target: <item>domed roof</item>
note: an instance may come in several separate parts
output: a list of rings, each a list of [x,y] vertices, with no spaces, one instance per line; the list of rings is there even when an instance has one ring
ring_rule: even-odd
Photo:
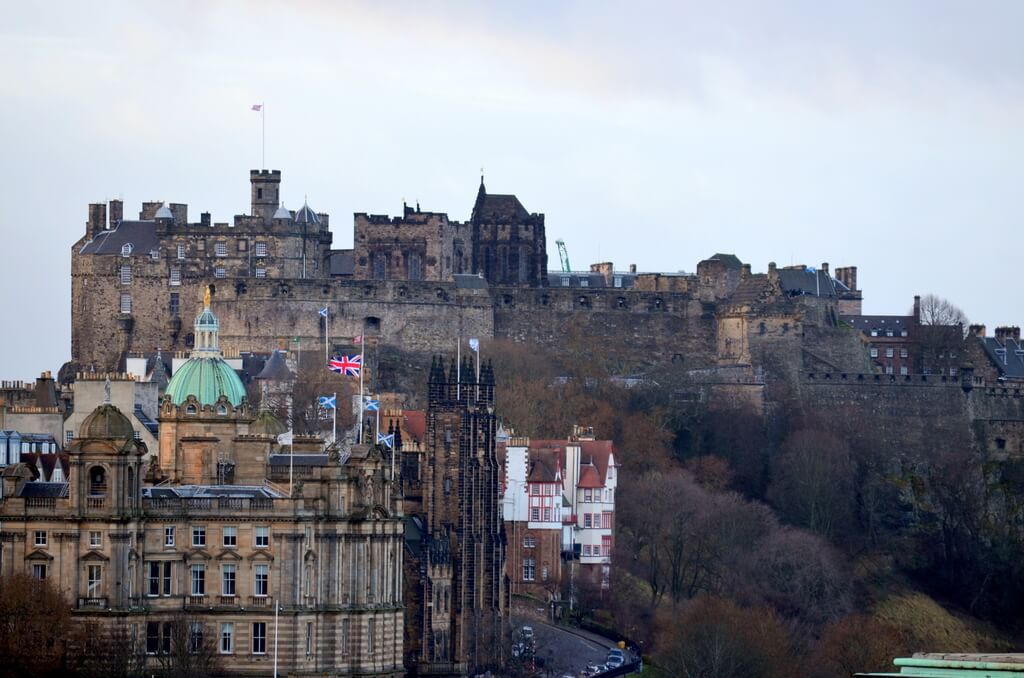
[[[173,214],[169,208],[165,203],[156,211],[155,215],[155,219],[173,219]]]
[[[279,207],[272,218],[276,220],[280,219],[285,220],[291,220],[292,216],[290,212],[283,204]]]
[[[303,207],[296,212],[294,219],[295,223],[300,224],[320,224],[320,218],[318,214],[308,206],[308,203],[304,203]]]
[[[245,388],[236,372],[221,357],[192,357],[175,371],[167,386],[165,393],[175,405],[181,405],[190,395],[195,396],[202,405],[214,405],[223,394],[233,406],[238,406],[245,396]]]
[[[249,430],[249,435],[276,436],[287,431],[286,427],[271,411],[264,409],[250,425]]]
[[[129,439],[134,437],[134,429],[130,420],[117,408],[111,404],[105,403],[99,407],[87,416],[80,427],[77,437],[83,439]]]

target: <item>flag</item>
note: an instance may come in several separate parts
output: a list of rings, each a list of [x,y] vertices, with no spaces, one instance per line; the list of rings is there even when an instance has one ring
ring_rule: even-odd
[[[394,433],[385,435],[378,433],[377,436],[377,440],[378,444],[383,444],[390,449],[394,447]]]
[[[330,361],[327,368],[335,372],[348,376],[360,376],[362,354],[351,356],[341,356]]]
[[[817,269],[813,267],[809,266],[807,266],[806,269],[806,271],[812,273],[816,273],[817,271]]]
[[[261,112],[263,105],[264,104],[253,104],[251,108],[252,111]]]
[[[329,311],[327,306],[319,310],[319,315],[324,318],[328,317]]]
[[[277,436],[277,441],[279,445],[293,445],[293,435],[292,431],[288,431]]]
[[[353,338],[352,343],[355,344],[361,344],[363,339],[362,335]]]
[[[379,411],[380,407],[380,402],[377,400],[368,398],[365,400],[364,409],[367,411]]]
[[[473,352],[479,352],[479,340],[476,338],[469,338],[469,346]]]
[[[320,407],[328,409],[336,409],[336,396],[320,396],[318,400]]]

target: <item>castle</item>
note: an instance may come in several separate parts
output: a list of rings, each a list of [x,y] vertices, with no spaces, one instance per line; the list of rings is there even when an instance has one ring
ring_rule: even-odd
[[[755,274],[734,255],[717,254],[698,263],[693,275],[618,271],[609,263],[592,264],[589,271],[548,271],[544,214],[528,212],[516,196],[490,194],[481,180],[468,222],[451,221],[446,214],[404,205],[401,217],[355,214],[353,250],[333,249],[328,216],[305,204],[293,211],[280,206],[281,172],[256,169],[250,172],[251,213],[235,216],[232,223],[212,222],[209,213],[190,223],[185,203],[144,202],[136,220],[125,219],[122,201],[90,205],[86,232],[72,247],[72,360],[61,373],[65,381],[80,370],[122,371],[129,357],[161,350],[167,356],[193,349],[197,338],[181,320],[197,316],[204,288],[213,289],[212,305],[221,321],[220,338],[225,354],[287,348],[296,340],[304,347],[344,348],[347,337],[360,336],[424,356],[448,351],[457,336],[526,341],[557,350],[601,336],[601,356],[631,372],[653,365],[682,364],[694,368],[751,363],[766,340],[796,341],[814,367],[857,370],[864,360],[859,342],[847,335],[847,353],[814,349],[814,344],[836,327],[838,315],[860,312],[855,268],[838,269],[833,278],[826,263],[821,269],[769,267],[767,274]],[[330,308],[330,326],[317,311]]]

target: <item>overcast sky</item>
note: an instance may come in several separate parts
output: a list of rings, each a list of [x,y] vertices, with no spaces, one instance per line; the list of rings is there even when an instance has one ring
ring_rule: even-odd
[[[906,313],[915,294],[937,293],[960,305],[972,320],[993,325],[1024,323],[1019,270],[1024,189],[1024,2],[826,2],[604,3],[590,2],[342,3],[326,2],[80,2],[6,3],[0,22],[0,201],[5,248],[0,278],[3,331],[0,378],[25,380],[70,358],[70,246],[85,230],[87,203],[120,197],[133,217],[144,199],[188,202],[193,221],[206,209],[220,222],[248,210],[248,170],[260,164],[260,117],[250,105],[266,104],[266,165],[283,171],[282,199],[293,209],[303,202],[331,214],[335,247],[351,247],[353,211],[400,214],[402,199],[467,220],[483,166],[490,192],[517,194],[529,211],[545,212],[551,268],[557,267],[556,238],[565,238],[574,269],[604,259],[650,271],[689,271],[713,252],[734,253],[761,272],[769,262],[858,266],[866,313]]]

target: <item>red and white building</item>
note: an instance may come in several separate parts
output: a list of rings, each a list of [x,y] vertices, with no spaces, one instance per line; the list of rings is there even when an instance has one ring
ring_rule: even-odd
[[[509,543],[507,566],[514,593],[520,592],[550,599],[564,598],[569,591],[563,591],[563,568],[570,567],[569,580],[581,575],[607,586],[614,539],[615,492],[618,472],[611,440],[596,440],[591,429],[574,427],[573,435],[566,440],[534,440],[512,437],[499,442],[499,458],[504,458],[503,511]]]

